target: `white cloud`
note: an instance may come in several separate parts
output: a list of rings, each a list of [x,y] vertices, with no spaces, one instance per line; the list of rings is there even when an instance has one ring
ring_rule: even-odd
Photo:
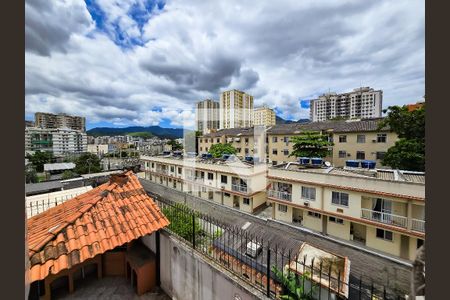
[[[108,121],[116,124],[153,125],[170,118],[172,126],[192,127],[195,119],[192,109],[194,102],[206,98],[218,99],[220,90],[235,88],[243,89],[255,96],[255,105],[265,104],[277,108],[284,118],[303,118],[309,116],[309,111],[300,108],[299,99],[309,99],[329,90],[340,92],[348,91],[360,85],[383,89],[385,106],[415,102],[424,95],[424,1],[313,1],[245,2],[178,1],[169,1],[162,10],[154,8],[145,13],[144,1],[97,1],[97,9],[104,13],[103,28],[95,28],[95,22],[84,3],[76,1],[26,1],[26,114],[30,115],[37,111],[63,112],[86,115],[88,122]],[[142,9],[146,24],[132,17],[130,9]],[[116,40],[119,33],[125,38],[122,44]]]

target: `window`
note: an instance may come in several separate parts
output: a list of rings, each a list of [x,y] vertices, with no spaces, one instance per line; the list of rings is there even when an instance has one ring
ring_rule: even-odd
[[[151,163],[151,167],[154,168],[154,163]]]
[[[243,198],[243,204],[248,205],[250,205],[250,199],[248,198]]]
[[[224,193],[225,198],[226,197],[230,197],[230,194],[228,193]]]
[[[365,135],[357,135],[357,143],[365,143]]]
[[[202,143],[202,139],[199,139],[199,142]]]
[[[287,205],[278,204],[278,211],[283,212],[287,212]]]
[[[387,134],[377,134],[377,142],[380,143],[386,143],[387,141]]]
[[[202,151],[202,147],[200,147],[200,151]]]
[[[277,149],[273,149],[272,152],[273,155],[277,155],[278,153]]]
[[[332,194],[332,203],[337,205],[348,206],[348,201],[349,195],[346,193],[337,192],[333,191]]]
[[[236,148],[236,152],[239,153],[241,152],[241,148]]]
[[[208,180],[213,180],[214,178],[213,173],[209,173],[208,171]]]
[[[173,187],[175,190],[176,186],[176,181],[173,181]]]
[[[346,143],[347,141],[347,136],[345,135],[339,135],[339,142],[342,143]]]
[[[205,151],[208,151],[208,147],[205,147]]]
[[[357,151],[356,154],[356,159],[364,160],[365,158],[365,152],[363,151]]]
[[[272,137],[272,142],[275,143],[277,142],[277,137]]]
[[[202,187],[201,190],[204,194],[205,193],[207,192],[206,187]]]
[[[178,167],[178,174],[182,174],[182,168],[180,167]]]
[[[249,138],[245,138],[245,143],[248,143],[249,142]]]
[[[319,219],[321,218],[321,214],[314,212],[308,211],[308,216],[316,218],[320,218]]]
[[[220,143],[220,138],[217,138],[216,141],[218,143]]]
[[[390,241],[393,241],[393,232],[377,228],[376,231],[376,237],[382,239]]]
[[[386,153],[387,152],[376,152],[376,159],[378,160],[382,160],[384,157]]]
[[[289,137],[284,137],[283,140],[285,143],[289,143]]]
[[[288,149],[284,149],[283,152],[284,155],[287,156],[289,155],[289,150]]]
[[[245,148],[245,154],[248,154],[249,153],[249,149],[247,148]]]
[[[346,151],[342,150],[340,150],[338,156],[339,154],[339,158],[346,158],[347,156],[347,155]]]
[[[302,198],[310,200],[315,200],[316,196],[316,189],[312,187],[306,187],[302,186],[301,192]]]
[[[277,161],[272,161],[272,165],[274,166],[277,165]]]
[[[170,172],[174,172],[175,170],[174,166],[170,166]]]
[[[221,175],[221,183],[227,184],[227,178],[229,178],[225,175]]]
[[[333,217],[330,216],[329,219],[330,222],[332,222],[340,224],[344,224],[344,220],[339,218]]]
[[[204,177],[205,174],[202,170],[200,173],[200,178],[203,179],[204,179],[205,175]]]

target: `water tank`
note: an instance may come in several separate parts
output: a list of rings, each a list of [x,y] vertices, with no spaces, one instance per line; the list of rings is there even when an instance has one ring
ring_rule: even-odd
[[[231,155],[229,154],[223,154],[222,157],[223,160],[225,160],[229,159]]]
[[[360,161],[356,160],[348,160],[346,161],[346,165],[347,167],[351,167],[358,168],[359,167]]]
[[[310,158],[308,157],[300,157],[299,160],[300,164],[309,164],[310,162]]]
[[[323,159],[321,158],[311,158],[311,161],[312,165],[317,165],[315,166],[319,165],[322,165],[323,161]]]
[[[249,162],[253,162],[254,160],[254,158],[250,156],[246,156],[245,159],[245,161]]]
[[[374,161],[368,160],[365,160],[361,161],[361,168],[374,169],[376,165],[376,162]]]

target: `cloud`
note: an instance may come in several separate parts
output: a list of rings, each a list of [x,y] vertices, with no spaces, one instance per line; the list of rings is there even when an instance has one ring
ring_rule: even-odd
[[[277,4],[269,1],[238,1],[216,2],[195,0],[151,1],[120,1],[102,0],[81,2],[77,1],[36,1],[26,0],[26,68],[25,77],[26,99],[26,116],[38,111],[64,112],[85,115],[88,122],[110,122],[116,124],[140,125],[171,124],[171,126],[193,125],[194,115],[192,111],[195,102],[207,98],[218,99],[220,91],[237,88],[254,95],[255,107],[264,104],[277,109],[283,118],[294,119],[309,117],[309,110],[300,106],[299,99],[311,99],[327,91],[345,92],[361,85],[383,90],[384,106],[415,102],[424,96],[424,1],[313,1],[280,0]]]

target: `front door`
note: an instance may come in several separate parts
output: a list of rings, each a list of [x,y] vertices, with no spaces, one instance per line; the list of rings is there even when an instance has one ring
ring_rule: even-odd
[[[401,235],[401,248],[400,257],[405,259],[409,259],[409,237],[404,235]]]

